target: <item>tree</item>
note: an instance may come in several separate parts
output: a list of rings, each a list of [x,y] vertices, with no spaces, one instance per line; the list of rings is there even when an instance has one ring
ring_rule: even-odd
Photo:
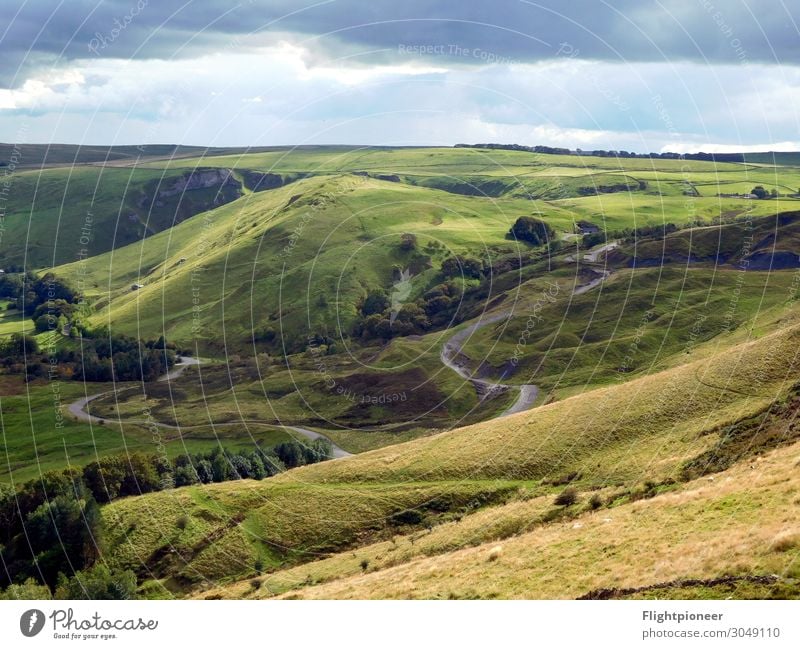
[[[0,600],[48,600],[52,598],[50,590],[48,587],[39,583],[34,578],[28,578],[21,584],[12,584],[8,586],[5,591],[0,591]]]
[[[0,276],[0,298],[11,298],[15,299],[19,297],[23,287],[23,280],[17,275],[10,275],[6,273]]]
[[[479,279],[482,273],[482,265],[480,261],[473,258],[456,256],[449,257],[442,262],[441,269],[445,277],[452,278],[462,276],[466,278]]]
[[[400,244],[399,246],[401,251],[408,252],[413,251],[417,249],[418,245],[417,239],[416,235],[409,233],[402,233],[401,238]]]
[[[218,447],[213,450],[210,460],[213,479],[214,482],[223,482],[232,479],[232,471],[230,461]]]
[[[531,216],[521,216],[516,221],[509,231],[510,237],[518,240],[525,241],[534,245],[544,245],[554,238],[555,234],[554,230],[546,223],[542,220]]]
[[[754,187],[751,191],[751,194],[755,195],[759,199],[763,199],[767,197],[768,193],[763,186],[759,185]]]
[[[92,563],[99,554],[98,544],[101,537],[101,516],[96,502],[91,498],[83,500],[64,495],[59,495],[40,506],[28,516],[24,527],[36,567],[48,585],[55,586],[59,573],[81,569]]]
[[[98,564],[87,570],[76,571],[72,577],[68,578],[63,574],[59,575],[58,583],[55,594],[57,599],[121,600],[135,599],[136,593],[136,578],[134,573],[129,570],[112,572],[106,564]]]
[[[195,468],[198,478],[201,483],[206,484],[213,482],[214,478],[214,473],[212,465],[210,461],[206,459],[201,459],[196,463]]]
[[[374,290],[369,292],[364,301],[361,308],[362,315],[367,316],[384,313],[383,312],[390,307],[390,302],[385,292],[381,290]]]
[[[25,334],[15,333],[4,343],[0,343],[0,347],[3,355],[14,357],[27,357],[38,353],[39,347],[36,339]]]

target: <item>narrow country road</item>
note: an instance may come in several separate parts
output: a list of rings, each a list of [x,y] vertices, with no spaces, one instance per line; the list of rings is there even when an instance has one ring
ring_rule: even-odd
[[[105,422],[115,424],[135,424],[177,430],[189,430],[199,428],[204,428],[212,424],[182,426],[152,420],[136,419],[114,419],[106,417],[98,417],[87,412],[87,407],[92,401],[116,392],[112,390],[87,396],[73,402],[68,406],[68,410],[77,420],[95,424],[99,424]],[[335,444],[323,434],[306,428],[279,424],[264,420],[239,420],[232,422],[222,422],[213,424],[218,427],[223,426],[247,424],[255,424],[270,425],[293,432],[311,441],[318,439],[327,439],[331,442],[332,450],[332,459],[338,459],[352,455]],[[179,377],[188,367],[201,364],[200,360],[192,357],[180,356],[179,361],[170,372],[160,377],[158,381],[170,381]],[[127,390],[133,389],[134,385],[116,391],[117,394]]]
[[[517,390],[519,394],[517,401],[495,418],[500,418],[530,409],[538,396],[539,388],[533,384],[512,385],[492,382],[474,377],[474,371],[469,368],[471,361],[462,351],[463,346],[474,333],[486,326],[508,318],[513,312],[509,309],[489,315],[481,316],[478,321],[459,331],[446,341],[441,350],[440,358],[442,363],[474,386],[478,395],[482,400],[493,393]],[[602,270],[598,277],[573,289],[573,296],[583,294],[602,284],[612,273],[607,270]],[[616,247],[619,242],[613,241],[583,256],[585,261],[596,263],[600,255]]]
[[[488,316],[482,317],[476,322],[456,333],[443,345],[440,356],[442,363],[474,386],[479,397],[483,399],[494,393],[504,392],[510,390],[519,390],[519,395],[514,404],[501,413],[498,417],[503,417],[529,409],[536,400],[539,390],[537,386],[532,384],[525,384],[520,386],[497,383],[474,377],[473,373],[469,368],[470,359],[462,353],[463,346],[473,333],[486,326],[505,319],[512,313],[509,309]]]

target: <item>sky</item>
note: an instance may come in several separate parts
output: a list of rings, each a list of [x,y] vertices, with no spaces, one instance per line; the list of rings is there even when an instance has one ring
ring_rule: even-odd
[[[436,145],[488,142],[653,152],[800,150],[800,11],[796,0],[311,0],[3,0],[0,18],[0,142],[135,144],[168,143],[220,146],[329,144]]]

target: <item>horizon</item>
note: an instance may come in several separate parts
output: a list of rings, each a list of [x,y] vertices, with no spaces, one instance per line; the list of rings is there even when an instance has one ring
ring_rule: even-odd
[[[354,149],[381,148],[411,149],[418,148],[479,148],[510,149],[514,147],[532,147],[563,148],[571,155],[580,155],[591,156],[594,151],[604,151],[610,154],[626,153],[632,156],[645,158],[657,155],[673,155],[678,156],[704,154],[727,156],[731,155],[800,153],[800,146],[795,149],[758,149],[748,150],[744,149],[720,151],[698,149],[679,152],[666,149],[659,152],[630,151],[625,149],[609,148],[583,149],[579,147],[553,147],[541,144],[522,144],[515,142],[488,142],[484,143],[458,142],[451,144],[410,144],[398,145],[377,143],[373,144],[336,142],[320,144],[261,144],[257,145],[199,144],[180,144],[172,142],[124,142],[111,144],[99,142],[88,143],[20,141],[22,142],[0,141],[0,146],[5,147],[39,146],[44,147],[67,146],[82,148],[117,148],[178,147],[202,149],[240,149],[246,151],[257,149],[274,149],[289,150],[303,148],[350,148]],[[537,152],[547,154],[553,153],[548,151]]]

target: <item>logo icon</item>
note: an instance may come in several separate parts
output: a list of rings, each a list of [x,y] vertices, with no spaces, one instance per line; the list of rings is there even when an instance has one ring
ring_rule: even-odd
[[[20,619],[20,629],[23,635],[27,637],[34,637],[43,629],[45,622],[45,616],[43,612],[37,609],[31,609],[24,612]]]
[[[409,269],[401,270],[398,280],[393,285],[393,289],[390,297],[391,301],[390,321],[390,325],[393,325],[401,309],[411,293],[412,287],[411,280],[412,276]]]

